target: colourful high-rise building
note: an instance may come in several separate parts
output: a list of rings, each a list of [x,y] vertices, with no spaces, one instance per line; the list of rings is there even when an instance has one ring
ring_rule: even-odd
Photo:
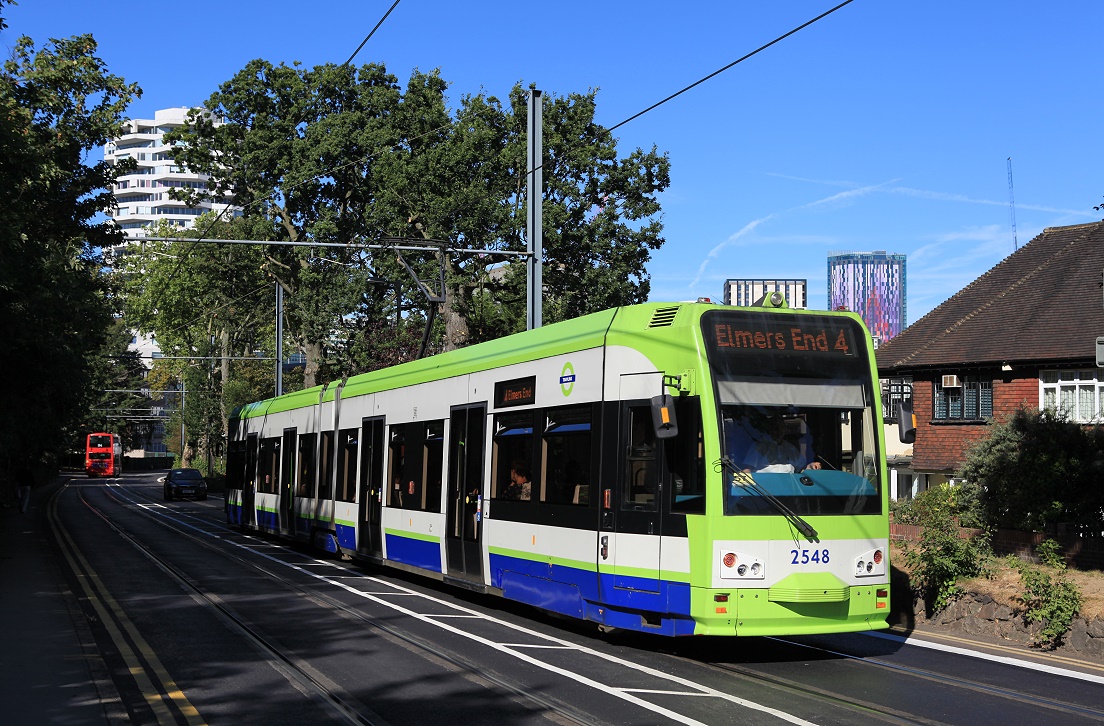
[[[830,310],[846,309],[859,313],[872,334],[876,346],[892,339],[907,326],[906,301],[906,255],[873,250],[873,252],[833,252],[828,255],[828,301]]]

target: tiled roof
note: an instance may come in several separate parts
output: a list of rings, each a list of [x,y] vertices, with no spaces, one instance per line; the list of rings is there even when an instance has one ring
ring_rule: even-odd
[[[1104,222],[1048,229],[877,350],[878,368],[884,373],[948,364],[1037,363],[1094,363],[1096,336],[1104,336],[1104,300],[1101,283],[1104,266]]]

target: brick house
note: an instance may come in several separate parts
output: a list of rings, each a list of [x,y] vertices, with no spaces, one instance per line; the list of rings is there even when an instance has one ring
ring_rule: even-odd
[[[970,444],[987,436],[991,420],[1002,420],[1023,404],[1035,408],[1061,408],[1074,420],[1089,424],[1102,421],[1104,370],[1096,367],[1095,338],[1104,335],[1104,298],[1101,291],[1104,266],[1104,222],[1064,227],[1048,229],[878,349],[876,355],[883,391],[883,402],[887,423],[886,441],[890,449],[891,482],[893,498],[909,498],[929,487],[952,480]],[[894,450],[898,403],[911,396],[917,423],[916,439],[910,450]]]

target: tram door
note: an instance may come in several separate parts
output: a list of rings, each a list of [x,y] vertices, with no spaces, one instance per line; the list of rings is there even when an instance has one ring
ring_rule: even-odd
[[[384,488],[384,459],[385,447],[384,422],[383,418],[363,419],[361,434],[361,458],[359,492],[358,552],[373,557],[382,557],[381,507]]]
[[[293,479],[297,468],[296,461],[297,445],[296,428],[289,428],[284,430],[281,444],[281,457],[279,473],[280,531],[285,534],[294,534],[294,510]]]
[[[446,551],[447,572],[451,576],[478,582],[483,582],[481,537],[482,533],[482,509],[486,416],[485,404],[452,409],[449,442]]]
[[[620,384],[619,441],[618,474],[607,505],[603,491],[603,525],[612,518],[615,531],[601,531],[599,542],[608,537],[604,553],[600,550],[598,562],[612,570],[614,587],[646,592],[659,592],[661,565],[661,506],[664,500],[663,449],[655,434],[650,399],[661,391],[662,374],[622,375]]]

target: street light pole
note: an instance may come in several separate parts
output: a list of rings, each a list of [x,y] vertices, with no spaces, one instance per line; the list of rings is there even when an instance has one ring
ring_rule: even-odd
[[[181,397],[180,408],[180,456],[178,467],[184,467],[185,449],[186,446],[184,412],[185,398],[186,389],[183,375],[181,377],[181,384],[180,393]]]

